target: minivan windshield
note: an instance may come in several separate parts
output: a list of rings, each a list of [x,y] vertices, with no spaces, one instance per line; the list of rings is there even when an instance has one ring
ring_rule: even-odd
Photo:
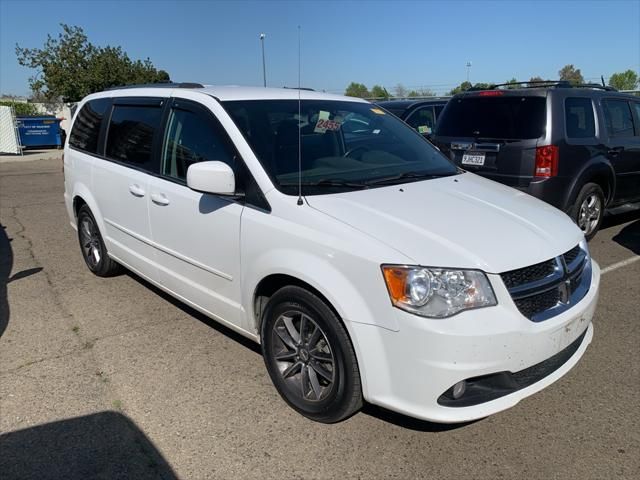
[[[436,136],[485,138],[492,139],[538,139],[545,133],[546,117],[546,98],[538,96],[521,96],[506,95],[502,96],[472,96],[453,99],[449,102],[436,126]]]
[[[402,183],[457,174],[457,168],[425,139],[397,118],[372,104],[360,102],[317,100],[302,100],[299,109],[298,100],[252,100],[248,101],[227,101],[223,104],[279,190],[295,196],[298,192],[299,146],[303,192],[306,196]]]

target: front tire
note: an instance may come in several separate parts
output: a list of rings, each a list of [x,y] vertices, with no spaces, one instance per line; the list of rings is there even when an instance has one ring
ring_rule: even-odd
[[[602,189],[598,184],[592,183],[587,183],[582,187],[570,212],[571,217],[578,226],[583,232],[587,240],[591,240],[596,234],[600,227],[604,215],[605,205],[605,197]]]
[[[102,277],[106,277],[113,276],[121,272],[121,266],[108,256],[106,247],[95,220],[90,209],[86,204],[79,209],[77,218],[78,236],[81,251],[86,264],[90,271],[96,275]]]
[[[335,423],[352,415],[362,407],[362,396],[360,375],[354,350],[344,326],[330,307],[317,296],[305,289],[295,286],[287,286],[276,292],[271,298],[264,312],[261,330],[262,350],[266,367],[275,386],[282,398],[294,409],[308,418],[323,423]]]

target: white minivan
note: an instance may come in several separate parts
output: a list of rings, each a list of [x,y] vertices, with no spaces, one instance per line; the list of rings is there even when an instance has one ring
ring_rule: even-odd
[[[79,105],[64,152],[65,204],[89,270],[106,277],[125,267],[194,308],[261,344],[266,367],[283,400],[300,413],[319,422],[336,422],[358,411],[364,400],[420,419],[448,423],[474,420],[508,408],[564,376],[582,357],[593,336],[592,320],[599,291],[599,267],[590,257],[583,234],[564,213],[530,196],[457,168],[423,137],[388,112],[364,100],[303,90],[167,84],[116,89],[87,96]]]

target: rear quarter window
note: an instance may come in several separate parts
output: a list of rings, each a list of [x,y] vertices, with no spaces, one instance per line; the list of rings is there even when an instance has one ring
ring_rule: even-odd
[[[435,133],[439,136],[466,137],[478,137],[496,139],[532,139],[539,138],[544,134],[546,126],[546,97],[505,95],[487,97],[473,96],[454,99],[449,102],[446,109],[438,120]]]
[[[111,101],[108,97],[103,99],[88,100],[78,113],[76,120],[74,121],[69,140],[69,145],[74,148],[90,153],[97,153],[101,123],[110,105]]]
[[[629,137],[634,136],[634,128],[632,116],[629,104],[626,100],[605,100],[603,105],[604,109],[605,124],[608,132],[611,137]]]
[[[593,106],[591,99],[587,98],[570,97],[565,100],[565,121],[567,138],[574,138],[579,139],[595,137],[595,120]]]

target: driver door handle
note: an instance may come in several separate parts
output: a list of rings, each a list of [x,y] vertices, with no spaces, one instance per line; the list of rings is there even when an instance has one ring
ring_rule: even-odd
[[[129,190],[131,194],[137,197],[144,197],[146,191],[137,184],[132,184],[130,185],[129,186]]]
[[[152,193],[150,197],[153,203],[158,204],[156,205],[164,206],[169,205],[170,201],[169,200],[164,194],[160,193]]]
[[[608,154],[612,156],[616,156],[620,153],[624,151],[624,147],[616,147],[608,150]]]

